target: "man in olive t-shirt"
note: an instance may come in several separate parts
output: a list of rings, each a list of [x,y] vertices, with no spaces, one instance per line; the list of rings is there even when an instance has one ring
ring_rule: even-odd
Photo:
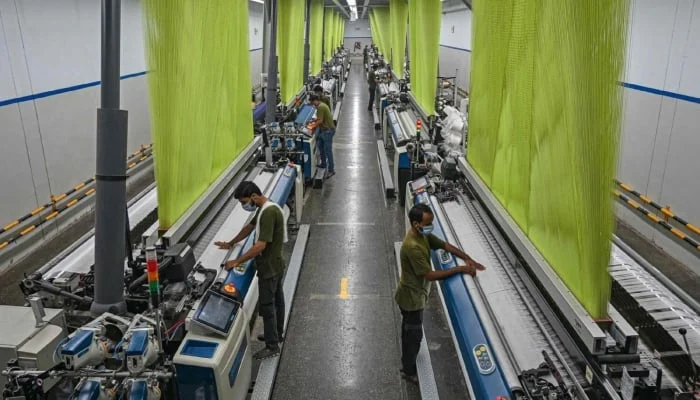
[[[368,74],[367,80],[369,87],[369,98],[368,111],[372,111],[375,101],[375,96],[377,88],[377,81],[376,72],[378,68],[377,64],[373,64]]]
[[[400,281],[395,294],[395,299],[402,313],[402,367],[401,372],[403,377],[410,382],[418,383],[416,364],[416,360],[423,336],[422,323],[422,315],[429,293],[431,280],[443,280],[457,274],[468,274],[475,277],[477,271],[486,269],[459,249],[443,241],[436,236],[432,234],[434,216],[430,207],[424,204],[417,204],[409,212],[409,220],[411,228],[405,237],[400,250],[401,274]],[[446,270],[433,270],[431,266],[431,250],[442,249],[465,261],[466,265],[462,265]]]
[[[330,99],[330,97],[324,93],[324,91],[321,85],[316,85],[313,89],[314,94],[315,94],[319,97],[320,101],[327,105],[332,115],[332,107]]]
[[[235,191],[234,196],[242,205],[244,210],[251,212],[257,211],[254,218],[229,242],[216,242],[215,245],[227,250],[246,238],[258,228],[255,242],[252,248],[238,258],[224,263],[227,270],[236,268],[254,258],[257,271],[259,294],[259,312],[263,319],[264,335],[257,338],[265,341],[267,347],[253,355],[257,359],[267,358],[279,354],[280,349],[278,344],[282,339],[284,325],[285,305],[282,283],[286,263],[283,256],[283,249],[285,233],[284,217],[280,208],[270,203],[256,184],[250,181],[243,181]]]
[[[315,94],[311,94],[309,100],[317,109],[316,118],[319,125],[318,127],[317,144],[320,154],[321,161],[320,162],[319,168],[327,168],[326,177],[330,177],[335,174],[332,144],[333,137],[335,133],[335,125],[333,120],[333,116],[329,108],[325,103],[321,102],[320,97]]]

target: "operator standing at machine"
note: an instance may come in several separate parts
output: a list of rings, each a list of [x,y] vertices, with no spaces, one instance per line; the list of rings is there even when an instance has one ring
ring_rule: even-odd
[[[368,107],[368,111],[372,111],[374,104],[375,100],[375,96],[377,88],[376,70],[378,68],[376,64],[372,64],[370,72],[369,71],[367,80],[369,87],[369,94],[370,98]]]
[[[265,342],[266,347],[254,354],[254,358],[261,359],[272,357],[278,355],[280,351],[279,344],[283,337],[285,310],[285,304],[282,281],[286,264],[283,255],[283,245],[287,240],[287,231],[283,214],[280,206],[267,199],[256,184],[250,181],[243,181],[234,192],[234,196],[242,205],[244,210],[250,212],[257,211],[254,218],[230,241],[214,243],[224,250],[232,247],[255,231],[255,242],[251,249],[236,259],[225,262],[226,271],[235,268],[254,258],[258,277],[259,299],[259,312],[263,319],[264,335],[257,338]]]
[[[310,101],[317,109],[316,117],[318,125],[318,130],[317,143],[320,153],[321,160],[318,168],[327,169],[326,178],[328,178],[335,175],[333,154],[332,147],[332,142],[336,127],[333,120],[333,116],[328,106],[320,100],[319,96],[313,93],[310,97]]]
[[[458,274],[468,274],[475,277],[477,271],[483,271],[485,267],[454,246],[441,240],[432,233],[434,216],[430,207],[424,204],[418,204],[411,209],[408,216],[411,228],[404,238],[400,251],[401,271],[401,278],[395,294],[395,299],[400,309],[402,316],[401,338],[402,342],[402,366],[401,373],[403,378],[412,383],[418,383],[416,361],[423,335],[423,313],[429,293],[431,281],[442,280]],[[467,264],[444,270],[433,270],[431,266],[430,250],[442,249],[465,261]]]
[[[319,97],[320,101],[326,104],[331,111],[332,114],[332,107],[330,99],[330,97],[324,93],[323,87],[320,85],[315,85],[313,89],[314,94],[315,94]]]

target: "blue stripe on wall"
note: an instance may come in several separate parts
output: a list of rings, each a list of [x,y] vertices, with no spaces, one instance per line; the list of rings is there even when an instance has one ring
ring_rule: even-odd
[[[57,95],[79,90],[100,85],[101,81],[95,81],[86,83],[68,87],[33,94],[0,101],[0,107],[39,99]],[[146,71],[124,75],[119,78],[122,80],[142,76],[146,74]]]
[[[95,81],[48,91],[30,95],[13,98],[4,100],[0,100],[0,107],[10,105],[17,104],[66,93],[100,85],[101,81]],[[146,74],[146,70],[138,73],[127,74],[120,77],[121,80],[142,76]],[[250,52],[261,50],[263,49],[262,47],[258,48],[250,49]]]
[[[467,52],[471,53],[473,51],[469,49],[468,49],[451,46],[441,44],[440,46],[456,50]]]
[[[684,101],[700,104],[700,98],[673,92],[657,89],[640,85],[623,82],[619,83],[624,87],[630,89],[644,92],[657,95],[668,97]]]

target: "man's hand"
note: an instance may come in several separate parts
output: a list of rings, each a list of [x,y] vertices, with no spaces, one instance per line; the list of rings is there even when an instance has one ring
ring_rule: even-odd
[[[218,241],[214,243],[217,246],[221,249],[222,249],[226,250],[231,248],[233,246],[230,242],[222,241]]]
[[[236,260],[230,260],[225,263],[225,270],[229,271],[230,270],[235,268],[239,266],[239,262]]]
[[[471,260],[466,264],[471,266],[477,271],[482,271],[486,269],[483,265],[473,260]]]
[[[475,277],[477,272],[478,271],[482,271],[486,268],[482,265],[473,261],[471,261],[466,264],[468,265],[462,265],[457,267],[455,267],[459,269],[461,273],[471,275],[469,276]]]

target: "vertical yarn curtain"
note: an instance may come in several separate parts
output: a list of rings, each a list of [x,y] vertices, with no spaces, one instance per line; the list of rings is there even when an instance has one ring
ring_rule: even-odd
[[[158,216],[161,229],[169,228],[174,223],[251,141],[253,136],[250,103],[251,86],[248,41],[248,0],[208,0],[207,7],[201,7],[198,0],[143,0],[147,63],[151,124],[154,147],[155,176],[158,193]]]
[[[471,73],[469,132],[467,159],[521,228],[593,318],[605,317],[610,296],[609,260],[614,218],[611,190],[615,169],[621,122],[621,93],[617,82],[623,73],[629,0],[603,1],[561,1],[505,0],[476,2],[474,6],[474,34]]]
[[[437,81],[442,4],[440,0],[409,0],[410,59],[411,75],[411,90],[418,103],[426,114],[431,115],[436,112],[434,107]],[[499,26],[491,26],[495,30],[503,28]]]
[[[390,7],[391,41],[391,46],[392,68],[394,72],[399,78],[403,78],[404,74],[404,60],[406,43],[408,16],[408,6],[404,0],[390,0]]]
[[[280,79],[280,89],[282,101],[286,103],[290,102],[303,86],[304,80],[303,74],[304,58],[304,20],[305,16],[306,0],[278,0],[277,27],[277,43],[278,63]]]
[[[391,55],[389,54],[390,48],[390,15],[389,8],[385,7],[380,7],[376,8],[370,9],[370,18],[371,32],[374,44],[377,46],[381,54],[387,59]]]
[[[336,29],[336,33],[335,48],[339,47],[342,40],[342,29],[343,19],[341,14],[337,12],[336,16],[337,18],[336,22],[337,24]]]
[[[334,41],[333,32],[334,30],[335,12],[329,9],[327,9],[325,13],[324,22],[324,61],[328,61],[332,56],[334,52],[333,49],[333,39]]]
[[[309,39],[310,51],[310,61],[309,70],[311,74],[317,74],[321,69],[322,64],[323,42],[324,10],[324,5],[323,0],[312,0],[310,12],[310,35]]]

